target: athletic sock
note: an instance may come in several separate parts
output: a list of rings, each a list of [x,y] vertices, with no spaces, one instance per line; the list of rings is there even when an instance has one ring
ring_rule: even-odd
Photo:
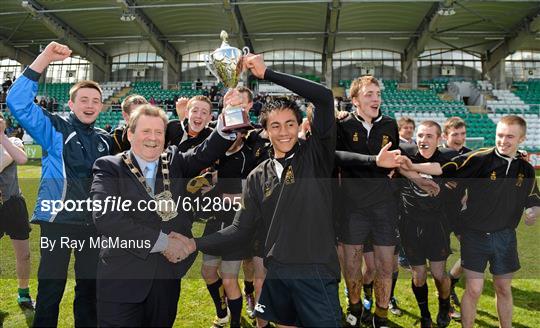
[[[25,297],[30,298],[29,290],[28,286],[27,288],[18,288],[18,296],[21,297]]]
[[[444,299],[443,299],[439,297],[439,308],[446,311],[449,311],[450,307],[450,298]]]
[[[399,273],[399,271],[397,271],[392,273],[392,282],[391,293],[390,297],[393,298],[394,296],[394,292],[396,285]]]
[[[254,286],[253,281],[250,281],[244,280],[244,292],[246,295],[254,293]]]
[[[243,300],[241,295],[239,298],[235,299],[228,299],[227,301],[228,305],[231,315],[231,324],[230,322],[231,327],[240,327],[241,314],[242,310],[242,304]]]
[[[222,279],[220,278],[214,283],[206,286],[214,303],[216,309],[216,313],[219,318],[223,318],[227,316],[227,305],[224,290],[222,283]]]
[[[373,292],[373,282],[372,282],[368,284],[363,284],[364,298],[365,298],[371,301],[372,300]]]
[[[348,309],[350,314],[351,314],[357,317],[359,319],[362,314],[362,304],[363,303],[359,302],[355,304],[353,304],[349,303],[349,307]]]
[[[418,304],[421,314],[422,317],[430,317],[430,314],[428,306],[428,287],[427,282],[422,286],[419,287],[415,286],[413,281],[411,281],[412,289]]]

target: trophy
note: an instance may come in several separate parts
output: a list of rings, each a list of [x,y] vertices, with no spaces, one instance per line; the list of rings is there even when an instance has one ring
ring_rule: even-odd
[[[221,31],[220,37],[222,40],[222,45],[209,55],[205,55],[205,62],[208,69],[216,78],[224,84],[226,88],[235,88],[238,84],[242,69],[243,56],[249,54],[249,48],[245,46],[242,50],[230,46],[227,41],[228,35],[226,31]],[[229,107],[223,110],[223,115],[224,125],[223,132],[232,132],[252,129],[248,115],[245,109],[239,106]]]

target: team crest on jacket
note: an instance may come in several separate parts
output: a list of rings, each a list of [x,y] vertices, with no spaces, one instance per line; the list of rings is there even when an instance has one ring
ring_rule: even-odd
[[[494,181],[497,179],[496,174],[495,170],[494,172],[493,170],[490,176],[490,178],[493,182]]]
[[[359,140],[358,132],[355,132],[353,135],[353,142],[358,142]]]
[[[100,142],[97,147],[97,149],[100,153],[101,152],[105,151],[105,145],[104,147],[103,143]]]
[[[265,182],[264,189],[264,195],[266,198],[270,197],[272,193],[272,188],[271,190],[270,184],[269,182]]]
[[[519,173],[517,179],[516,185],[517,187],[521,187],[523,183],[524,178],[524,174],[523,173]]]
[[[389,143],[389,136],[387,135],[383,135],[382,138],[381,148],[385,146],[385,145]]]
[[[292,166],[289,166],[286,173],[285,179],[285,183],[286,185],[293,184],[295,183],[294,172],[293,174]]]

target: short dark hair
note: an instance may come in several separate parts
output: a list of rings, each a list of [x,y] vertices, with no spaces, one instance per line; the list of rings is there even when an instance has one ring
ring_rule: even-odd
[[[244,86],[240,86],[236,88],[237,91],[241,93],[246,93],[248,96],[249,102],[253,102],[253,97],[254,99],[253,93],[250,89]]]
[[[265,104],[261,112],[260,117],[260,123],[264,129],[267,129],[268,117],[271,112],[283,110],[291,110],[295,116],[299,126],[302,122],[302,112],[298,105],[297,105],[295,101],[282,97],[274,98],[270,101]]]
[[[458,129],[463,127],[466,128],[466,123],[462,118],[455,116],[456,117],[451,117],[447,119],[443,126],[443,131],[445,135],[447,135],[450,129]]]
[[[442,132],[441,129],[440,125],[436,122],[431,120],[425,120],[420,123],[420,126],[435,127],[437,132],[437,134],[440,138]]]
[[[97,82],[89,80],[83,80],[78,82],[72,86],[69,92],[70,99],[72,102],[75,101],[76,96],[79,89],[88,88],[97,90],[99,93],[101,98],[103,93],[101,88],[99,84]]]
[[[129,115],[130,113],[130,109],[131,105],[140,105],[147,104],[148,102],[143,96],[136,94],[132,94],[128,96],[122,101],[121,106],[122,111]]]

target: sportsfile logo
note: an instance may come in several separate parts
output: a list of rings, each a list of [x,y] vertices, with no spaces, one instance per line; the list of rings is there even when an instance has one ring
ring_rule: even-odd
[[[43,212],[49,212],[54,215],[62,211],[73,212],[81,212],[85,211],[98,212],[104,215],[109,212],[148,211],[154,211],[168,209],[173,209],[176,211],[182,210],[186,212],[206,212],[233,211],[239,211],[241,207],[241,197],[222,198],[220,197],[196,197],[192,198],[179,196],[176,200],[171,199],[165,200],[143,200],[133,201],[129,199],[124,199],[120,196],[108,196],[102,200],[97,199],[71,200],[44,200],[40,201],[40,210]]]

